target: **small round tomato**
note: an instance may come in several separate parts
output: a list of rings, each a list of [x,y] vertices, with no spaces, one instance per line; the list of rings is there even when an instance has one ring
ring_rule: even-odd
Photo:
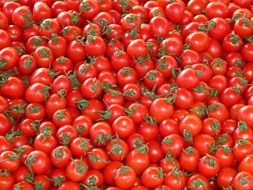
[[[38,150],[34,150],[28,155],[25,162],[28,167],[30,167],[33,172],[33,173],[38,174],[44,174],[49,170],[50,166],[50,159],[47,154],[43,152]]]
[[[154,188],[160,185],[162,185],[162,184],[164,180],[164,176],[162,168],[160,168],[156,166],[151,166],[147,168],[143,171],[143,172],[141,176],[141,181],[144,186],[150,188]]]
[[[123,166],[120,166],[118,170],[115,172],[114,179],[116,185],[120,188],[130,189],[130,188],[134,186],[134,182],[135,183],[137,178],[136,175],[136,174],[132,168],[127,166],[121,165]]]
[[[253,185],[253,176],[249,173],[245,171],[244,171],[237,173],[233,179],[233,180],[232,184],[234,189],[237,190],[243,189],[248,190],[252,189]]]

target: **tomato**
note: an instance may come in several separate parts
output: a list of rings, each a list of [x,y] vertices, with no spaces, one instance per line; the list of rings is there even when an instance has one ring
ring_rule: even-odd
[[[0,123],[1,135],[3,135],[8,132],[11,128],[11,124],[9,120],[4,114],[0,114]]]
[[[164,180],[164,175],[162,169],[158,167],[154,166],[149,166],[151,167],[146,168],[142,174],[141,177],[141,181],[144,186],[150,188],[154,188],[162,184]]]
[[[173,115],[174,111],[174,106],[172,104],[174,100],[175,97],[170,97],[172,98],[158,98],[154,101],[151,103],[149,111],[151,116],[159,123],[165,119],[169,118]]]
[[[127,155],[129,151],[129,150],[128,146],[126,142],[120,139],[112,139],[110,143],[107,144],[106,149],[106,150],[108,153],[109,158],[114,161],[120,161],[124,159]]]
[[[239,171],[245,171],[250,173],[251,175],[252,173],[252,165],[251,167],[252,163],[252,156],[250,155],[248,155],[240,162],[239,167]]]
[[[80,185],[78,183],[71,181],[67,181],[63,182],[57,189],[60,190],[66,190],[70,188],[74,190],[80,190]]]
[[[159,134],[163,137],[167,136],[168,135],[175,134],[179,134],[178,123],[178,122],[172,119],[166,119],[162,121],[159,125]]]
[[[235,143],[233,147],[233,153],[236,160],[240,161],[247,156],[247,155],[252,153],[253,151],[253,147],[251,143],[247,140],[242,139],[238,139]]]
[[[91,186],[93,186],[102,187],[102,186],[104,183],[104,178],[102,172],[101,172],[98,170],[88,170],[87,174],[84,181],[86,185]]]
[[[72,154],[78,156],[86,155],[90,150],[92,146],[90,140],[82,137],[78,137],[76,138],[71,142],[70,147]]]
[[[130,117],[126,116],[121,116],[119,117],[115,120],[114,121],[112,124],[112,128],[117,135],[121,138],[126,138],[135,131],[135,125],[133,121]]]
[[[56,138],[59,144],[67,145],[78,136],[78,134],[76,130],[72,125],[66,125],[68,124],[61,126],[56,133]]]
[[[173,24],[164,17],[158,16],[154,17],[149,21],[149,30],[152,36],[157,37],[167,37],[168,34],[170,30],[172,30],[174,28]]]
[[[88,0],[83,1],[82,3],[80,3],[79,7],[79,11],[81,12],[83,17],[87,19],[91,19],[99,12],[99,8],[98,3],[97,3],[94,1]]]
[[[51,10],[50,8],[46,3],[42,2],[36,2],[34,5],[32,15],[33,13],[33,19],[38,22],[39,22],[45,19],[46,18],[50,18],[51,16]]]
[[[169,37],[165,39],[161,42],[159,54],[164,55],[172,55],[174,57],[178,56],[181,53],[183,45],[182,40],[175,37]]]
[[[186,68],[188,69],[184,69],[182,72],[181,71],[177,77],[176,81],[179,86],[182,87],[189,89],[192,88],[196,87],[198,85],[199,81],[196,73],[195,70],[194,70],[190,68]],[[186,84],[185,81],[188,81]]]
[[[79,182],[83,180],[84,180],[88,170],[88,165],[86,160],[82,160],[82,158],[80,159],[74,159],[69,162],[66,167],[66,177],[68,177],[71,181],[75,182]]]
[[[48,42],[48,45],[49,47],[52,51],[55,57],[65,56],[66,55],[67,43],[66,39],[63,37],[55,35],[53,35]]]
[[[104,179],[107,184],[113,185],[115,184],[114,179],[115,174],[118,169],[123,165],[121,162],[117,161],[112,161],[111,163],[107,164],[103,170]]]
[[[36,66],[36,61],[34,57],[30,55],[26,54],[27,55],[22,55],[19,59],[17,65],[18,70],[23,74],[29,74],[33,73],[34,70],[35,72]]]
[[[208,4],[205,9],[206,13],[206,15],[210,18],[218,17],[225,18],[228,16],[228,9],[226,5],[220,2],[212,2]]]
[[[213,176],[217,174],[219,172],[220,168],[220,164],[219,160],[215,157],[210,155],[205,155],[207,156],[203,156],[200,160],[198,164],[198,169],[200,173],[208,178]]]
[[[174,155],[176,157],[180,156],[179,155],[182,151],[185,145],[185,143],[183,139],[184,138],[176,134],[172,134],[170,135],[169,135],[163,138],[162,142],[161,143],[161,148],[162,150],[165,154],[169,152],[169,153]]]
[[[210,152],[208,151],[212,152],[214,147],[213,147],[215,143],[215,139],[210,135],[204,134],[199,134],[195,136],[193,140],[193,145],[195,149],[199,151],[200,155],[204,155],[208,153]]]
[[[183,19],[184,15],[184,8],[185,8],[183,3],[179,2],[173,2],[175,3],[170,3],[166,6],[165,10],[167,18],[171,21],[175,23],[181,23]]]
[[[33,173],[38,174],[44,174],[49,170],[50,166],[50,159],[47,154],[43,152],[38,150],[34,150],[29,154],[28,155],[25,162],[26,162],[26,165],[30,168]]]
[[[73,61],[74,62],[76,62],[84,60],[84,59],[86,55],[85,47],[84,46],[81,41],[74,40],[72,41],[68,44],[67,51],[67,57]]]
[[[185,41],[191,48],[192,49],[198,52],[201,52],[208,48],[209,44],[209,42],[210,42],[207,34],[203,32],[199,31],[195,32],[194,32],[190,34],[186,37]]]
[[[93,36],[89,35],[87,38],[87,40],[85,44],[85,50],[89,55],[94,56],[100,56],[104,55],[104,54],[106,50],[106,45],[103,39],[104,38],[102,38],[98,36]]]
[[[114,180],[116,185],[120,188],[124,188],[128,189],[132,187],[133,187],[133,186],[135,182],[137,177],[136,178],[136,174],[132,168],[127,166],[121,165],[123,166],[120,166],[118,170],[116,172],[114,176]]]
[[[191,108],[194,100],[192,99],[194,98],[191,92],[185,88],[183,88],[179,87],[176,92],[176,96],[175,105],[176,106],[181,109],[187,109]]]
[[[188,115],[182,119],[179,124],[179,130],[182,135],[183,135],[184,139],[188,141],[192,141],[193,138],[198,134],[199,134],[202,128],[202,123],[198,116],[194,115]]]
[[[204,176],[200,174],[196,174],[192,175],[189,179],[187,184],[187,188],[191,189],[189,190],[193,190],[202,189],[200,190],[208,189],[209,187],[208,183],[208,179]]]
[[[40,67],[44,67],[44,68],[48,67],[52,64],[53,60],[54,56],[53,58],[53,53],[51,49],[45,46],[41,46],[37,48],[36,48],[34,52],[34,55],[33,55],[35,59],[38,66]]]
[[[3,151],[0,155],[0,161],[1,159],[0,167],[3,169],[7,170],[11,172],[13,172],[17,170],[20,164],[19,158],[17,154],[15,152],[11,151]]]
[[[232,184],[233,184],[233,188],[236,190],[242,189],[242,188],[246,190],[247,189],[251,189],[253,186],[252,175],[250,173],[243,171],[238,173],[237,173],[234,178]]]
[[[179,161],[181,165],[182,169],[183,169],[189,172],[192,172],[196,170],[198,161],[200,157],[199,151],[194,148],[194,147],[189,146],[183,150],[180,154]]]
[[[141,174],[149,165],[150,163],[150,159],[148,154],[148,150],[146,146],[144,145],[139,145],[141,146],[137,147],[129,152],[126,158],[126,165],[130,167],[134,170],[137,175]]]
[[[208,114],[209,116],[214,118],[220,121],[221,122],[229,118],[229,114],[228,110],[224,104],[216,102],[212,103],[210,103],[212,104],[208,106]]]
[[[87,160],[90,167],[94,169],[100,169],[104,168],[107,163],[108,163],[108,156],[107,154],[103,149],[99,148],[95,148],[93,149],[89,152],[88,153],[88,158]]]
[[[172,171],[165,175],[164,180],[164,184],[168,186],[169,188],[174,189],[183,189],[186,185],[186,178],[182,171],[181,171],[177,169],[174,169],[176,170]]]
[[[232,165],[233,163],[234,157],[232,151],[233,150],[229,147],[223,146],[222,147],[217,149],[215,152],[215,157],[218,159],[221,166],[222,167],[228,167]]]
[[[98,122],[94,124],[93,124],[90,129],[89,131],[89,135],[91,139],[92,142],[98,145],[106,145],[107,142],[108,144],[108,140],[110,140],[112,134],[112,130],[110,125],[108,123],[104,122]]]
[[[33,190],[34,188],[32,184],[24,180],[19,182],[18,182],[14,184],[13,189],[14,189],[17,188],[15,189],[28,190]]]
[[[71,156],[72,154],[69,148],[62,146],[58,146],[54,148],[51,152],[50,156],[52,164],[58,168],[62,168],[67,166],[66,165],[71,161]]]
[[[250,127],[252,127],[253,125],[253,106],[251,105],[247,105],[249,106],[245,106],[241,108],[240,108],[237,114],[238,114],[238,119],[243,121],[247,123],[246,124]]]
[[[140,39],[136,39],[136,40],[131,41],[127,47],[127,52],[129,56],[134,57],[139,57],[143,56],[143,57],[147,55],[147,51],[145,41]]]
[[[219,186],[226,187],[230,187],[232,184],[233,179],[236,174],[237,174],[236,170],[230,167],[224,167],[226,168],[222,168],[219,173],[217,177],[217,183]]]

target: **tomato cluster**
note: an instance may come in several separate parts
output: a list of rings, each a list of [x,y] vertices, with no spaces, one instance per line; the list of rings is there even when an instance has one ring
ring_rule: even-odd
[[[0,190],[94,190],[98,189],[113,190],[149,190],[213,190],[218,189],[253,190],[253,8],[252,0],[64,0],[60,1],[48,0],[0,0]]]

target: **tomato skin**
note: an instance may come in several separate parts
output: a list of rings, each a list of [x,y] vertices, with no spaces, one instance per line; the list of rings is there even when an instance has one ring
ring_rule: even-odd
[[[202,123],[198,116],[191,114],[189,114],[180,121],[179,126],[179,130],[180,132],[187,141],[192,141],[192,138],[198,134],[199,134],[202,128]]]
[[[14,184],[13,188],[15,189],[16,187],[16,189],[27,190],[33,190],[34,188],[34,186],[30,183],[24,180],[19,182],[18,182]]]
[[[142,174],[141,177],[141,181],[144,186],[150,188],[154,188],[162,184],[164,180],[163,176],[163,172],[161,168],[155,166],[151,166],[147,168],[146,168]]]
[[[87,40],[85,46],[85,50],[89,55],[94,56],[101,56],[105,54],[106,49],[106,45],[102,37],[97,36],[93,36],[89,35],[87,38]]]
[[[232,185],[233,178],[234,178],[237,173],[236,170],[230,167],[225,167],[221,169],[217,177],[217,184],[220,186],[224,187],[228,187]]]
[[[75,40],[71,41],[68,45],[67,50],[67,57],[73,61],[74,62],[82,61],[85,57],[86,55],[85,47],[79,42]],[[78,55],[77,53],[78,51]]]
[[[80,185],[78,183],[71,181],[66,181],[62,183],[57,189],[58,190],[67,190],[71,188],[71,189],[76,190],[80,190]]]
[[[3,151],[0,155],[0,161],[1,159],[0,167],[3,169],[7,170],[11,172],[13,172],[17,170],[20,164],[20,162],[19,158],[18,158],[16,153],[13,151]]]
[[[186,178],[184,174],[179,170],[180,171],[173,171],[165,175],[164,182],[164,184],[171,188],[171,189],[175,189],[182,190],[186,185]]]
[[[197,31],[198,32],[194,32],[190,34],[186,37],[185,42],[190,45],[191,49],[192,49],[198,52],[201,52],[208,48],[210,42],[207,34],[203,32]]]
[[[245,171],[244,171],[237,173],[237,176],[236,174],[233,180],[233,188],[236,190],[242,189],[242,188],[246,190],[247,188],[247,190],[252,188],[253,186],[253,178],[252,178],[253,176],[249,173]],[[245,183],[240,183],[240,181],[243,181],[241,180],[245,180]]]
[[[228,147],[224,147],[226,146],[222,147],[216,150],[215,155],[215,156],[219,161],[221,167],[228,167],[232,165],[234,160],[234,155],[233,157],[232,149]]]
[[[26,160],[26,164],[31,167],[33,172],[36,174],[44,174],[49,170],[50,166],[50,160],[47,154],[41,151],[35,150],[34,150],[27,156]]]
[[[34,5],[32,15],[33,13],[33,19],[38,22],[39,22],[46,18],[50,18],[51,16],[51,10],[46,3],[42,2],[36,2]]]
[[[253,173],[252,166],[252,157],[251,155],[247,155],[240,163],[239,166],[239,170],[240,172],[243,171],[249,172],[251,174]]]
[[[183,3],[179,2],[173,2],[175,3],[171,3],[166,6],[165,10],[167,18],[171,21],[175,23],[181,23],[183,19],[184,13],[184,8],[185,8]]]
[[[192,175],[189,179],[187,184],[187,188],[191,189],[189,190],[193,190],[202,189],[200,190],[208,189],[209,187],[208,183],[208,179],[204,176],[200,174],[196,174]]]
[[[253,151],[253,147],[251,143],[247,140],[242,139],[238,139],[235,143],[233,147],[233,151],[234,157],[236,160],[240,161],[246,157],[247,155],[252,153]]]
[[[253,107],[252,105],[249,105],[245,106],[239,109],[238,114],[237,112],[238,116],[238,119],[243,121],[247,123],[246,124],[250,127],[253,127]]]
[[[176,81],[179,86],[182,87],[189,89],[193,88],[197,86],[199,82],[198,78],[195,72],[196,71],[190,68],[186,68],[188,69],[185,69],[181,72],[180,73],[177,77]],[[186,84],[185,81],[188,81]]]
[[[202,156],[206,154],[210,151],[210,147],[212,147],[215,142],[215,140],[211,135],[203,134],[199,134],[195,136],[193,140],[193,145],[195,149],[199,151],[200,155],[202,155]]]
[[[126,165],[130,167],[134,170],[137,175],[139,175],[149,166],[150,162],[150,160],[148,154],[147,149],[139,147],[139,148],[134,149],[129,152],[126,158]]]
[[[121,116],[119,117],[115,120],[114,121],[112,124],[112,129],[113,127],[114,132],[118,134],[120,138],[126,138],[135,131],[135,125],[133,121],[130,117],[126,116]]]
[[[186,148],[180,153],[179,161],[181,165],[182,169],[187,170],[185,171],[191,172],[195,171],[197,167],[197,163],[200,157],[200,155],[198,151],[199,150],[197,150],[193,147],[190,146]]]
[[[133,187],[133,186],[135,182],[137,177],[136,178],[136,174],[132,168],[127,166],[122,165],[116,172],[114,176],[114,180],[116,185],[120,188],[123,188],[128,189],[132,187]]]
[[[161,143],[161,148],[165,155],[168,151],[170,152],[176,157],[178,157],[181,152],[185,146],[185,141],[184,143],[183,137],[179,136],[181,135],[174,134],[170,134],[172,135],[169,135],[163,138],[162,142]]]
[[[169,102],[172,101],[168,98],[157,98],[156,100],[151,103],[149,111],[151,116],[159,123],[165,119],[169,118],[173,115],[174,111],[174,106]]]
[[[0,114],[0,132],[1,130],[0,134],[3,135],[11,129],[11,125],[9,120],[4,114]]]
[[[75,182],[79,182],[85,179],[85,177],[88,171],[88,165],[86,160],[78,159],[74,159],[70,161],[66,167],[66,177],[68,177],[71,181]]]
[[[202,157],[198,164],[198,169],[200,173],[208,178],[213,176],[217,174],[219,172],[220,168],[220,164],[217,158],[213,156],[209,155]]]
[[[41,46],[36,48],[33,55],[35,59],[38,66],[41,67],[45,68],[50,66],[52,64],[53,60],[54,59],[52,50],[46,46]]]
[[[13,145],[7,140],[5,136],[1,135],[0,137],[0,141],[1,145],[0,152],[1,153],[5,151],[10,150],[13,148]]]
[[[89,131],[89,135],[92,142],[94,144],[101,146],[105,146],[108,142],[109,139],[108,139],[113,133],[111,127],[108,123],[104,122],[101,121],[101,122],[94,123],[91,127]]]
[[[107,184],[113,185],[115,184],[114,179],[113,179],[116,172],[123,164],[122,162],[116,161],[112,161],[112,162],[105,166],[105,168],[103,170],[104,179]]]
[[[175,106],[180,109],[187,109],[191,108],[193,104],[194,98],[192,94],[188,89],[181,87],[179,87],[176,92]]]
[[[50,157],[52,164],[58,168],[63,168],[67,166],[67,165],[71,160],[71,158],[72,154],[70,149],[66,147],[62,146],[58,146],[54,148],[51,152]]]
[[[25,86],[23,82],[19,78],[15,77],[9,77],[6,82],[3,86],[1,86],[0,90],[3,95],[7,97],[12,99],[16,98],[20,98],[24,96],[25,92]],[[18,91],[14,93],[13,94],[13,89],[19,89],[19,91]]]
[[[150,20],[149,25],[149,32],[150,32],[152,36],[157,37],[167,37],[168,34],[171,29],[173,29],[173,24],[164,17],[159,16],[155,16],[157,17],[154,17]]]
[[[84,184],[90,185],[96,185],[96,186],[101,188],[104,183],[104,177],[102,173],[103,172],[101,172],[98,170],[88,170],[87,174],[84,181],[86,183]],[[94,178],[96,182],[95,183],[95,184],[92,181]]]

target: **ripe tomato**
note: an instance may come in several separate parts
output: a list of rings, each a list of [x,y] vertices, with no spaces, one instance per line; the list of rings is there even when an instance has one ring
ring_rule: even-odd
[[[246,190],[247,189],[251,189],[253,186],[253,179],[251,174],[245,171],[244,171],[237,173],[233,179],[233,188],[236,190],[242,189],[242,188]]]
[[[151,116],[159,123],[165,119],[169,118],[173,115],[174,111],[174,106],[172,104],[174,100],[175,97],[170,97],[172,98],[158,98],[154,101],[151,103],[149,111]]]
[[[86,160],[83,160],[82,158],[80,159],[74,159],[69,162],[66,167],[66,177],[68,177],[71,181],[75,182],[79,182],[83,180],[84,180],[88,170],[88,165]]]
[[[141,181],[144,186],[150,188],[154,188],[160,185],[162,185],[162,184],[164,180],[164,175],[162,170],[163,169],[155,166],[151,166],[147,168],[146,168],[142,174],[141,177]]]
[[[32,172],[36,174],[44,174],[49,170],[50,166],[50,159],[47,154],[43,152],[38,150],[34,150],[29,154],[28,155],[25,162],[28,167],[31,168]]]
[[[114,180],[116,185],[120,188],[124,188],[128,189],[134,186],[134,184],[136,181],[136,174],[132,168],[127,166],[125,166],[123,165],[118,168],[114,176]]]

